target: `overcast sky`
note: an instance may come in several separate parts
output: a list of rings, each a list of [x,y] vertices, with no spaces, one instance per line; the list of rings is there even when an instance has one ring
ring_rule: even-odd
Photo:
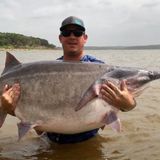
[[[57,45],[55,46],[60,46],[59,39],[58,41],[59,30],[62,20],[71,15],[80,17],[84,21],[87,33],[89,37],[88,41],[86,45],[106,46],[129,45],[141,45],[156,44],[160,44],[160,0],[0,0],[0,32],[11,32],[23,34],[28,36],[32,36],[46,39],[51,43]]]

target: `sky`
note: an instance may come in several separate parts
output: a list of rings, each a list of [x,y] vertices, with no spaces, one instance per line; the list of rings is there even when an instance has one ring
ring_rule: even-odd
[[[61,46],[58,38],[59,30],[61,23],[66,17],[71,16],[76,16],[82,19],[84,22],[88,39],[86,46],[122,46],[141,45],[145,45],[160,44],[160,0],[0,0],[0,32],[7,32],[23,34],[23,35],[37,37],[42,38],[47,40],[51,43],[57,46]]]

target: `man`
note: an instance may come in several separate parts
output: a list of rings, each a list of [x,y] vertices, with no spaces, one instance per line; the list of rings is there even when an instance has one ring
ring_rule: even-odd
[[[67,61],[83,61],[87,62],[104,63],[104,62],[93,57],[88,55],[84,55],[84,46],[88,38],[87,34],[85,33],[85,29],[84,24],[82,20],[76,17],[71,16],[71,17],[66,18],[62,23],[60,29],[60,33],[59,38],[61,45],[62,43],[63,51],[63,56],[59,58],[58,59],[58,60]],[[128,111],[134,108],[136,104],[134,98],[130,92],[128,90],[126,85],[124,81],[120,84],[120,89],[110,82],[107,82],[107,84],[103,84],[100,92],[101,96],[106,102],[123,111]],[[99,129],[95,129],[93,130],[81,133],[69,135],[54,133],[46,133],[46,136],[52,141],[59,143],[74,143],[86,140],[96,135]],[[13,115],[14,115],[13,111],[19,98],[20,94],[20,88],[19,84],[14,84],[11,88],[7,86],[4,88],[4,92],[2,96],[2,102],[1,102],[3,106],[6,106],[6,110],[7,110]]]

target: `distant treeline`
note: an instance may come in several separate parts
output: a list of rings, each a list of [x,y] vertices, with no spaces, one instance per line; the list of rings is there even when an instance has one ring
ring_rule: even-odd
[[[85,49],[88,50],[143,50],[148,49],[146,50],[151,49],[160,49],[160,45],[158,44],[156,45],[148,45],[134,46],[86,46]]]
[[[19,49],[20,48],[25,49],[44,48],[55,48],[56,46],[52,44],[49,44],[47,40],[39,38],[32,37],[30,36],[26,36],[21,34],[11,33],[4,33],[0,32],[0,48],[15,48]]]

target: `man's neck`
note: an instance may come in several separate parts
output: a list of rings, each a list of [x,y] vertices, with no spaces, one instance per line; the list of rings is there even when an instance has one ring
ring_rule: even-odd
[[[71,56],[64,54],[63,59],[65,61],[80,61],[83,56],[83,53],[78,55],[72,56]]]

